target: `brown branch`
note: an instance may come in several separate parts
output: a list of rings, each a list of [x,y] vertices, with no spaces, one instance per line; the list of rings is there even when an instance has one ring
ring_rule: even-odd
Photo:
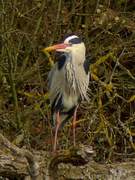
[[[53,177],[57,178],[58,174],[57,176],[58,166],[61,162],[62,163],[66,164],[69,163],[75,166],[83,166],[87,164],[87,163],[93,159],[94,152],[91,146],[86,146],[81,144],[77,147],[72,147],[70,150],[64,151],[58,154],[55,155],[57,156],[54,156],[50,163],[49,168],[49,173],[51,177],[53,174]]]
[[[24,149],[21,149],[16,146],[8,141],[1,133],[0,136],[0,145],[1,149],[6,148],[5,154],[2,154],[0,158],[0,174],[7,174],[10,176],[12,173],[12,176],[24,176],[29,175],[33,178],[31,179],[36,179],[36,178],[39,174],[39,167],[38,163],[35,159],[34,155],[29,151]],[[7,150],[8,152],[8,153],[6,152]],[[3,166],[4,168],[1,167]],[[9,153],[10,152],[12,153]]]
[[[91,147],[82,145],[79,146],[66,151],[60,152],[55,155],[50,154],[43,151],[34,152],[32,153],[27,150],[18,148],[7,140],[1,133],[0,136],[0,176],[7,177],[10,179],[19,179],[23,178],[26,179],[39,180],[46,179],[50,180],[69,179],[102,179],[106,180],[111,179],[127,180],[131,179],[135,179],[135,160],[133,159],[126,162],[107,164],[101,164],[94,162],[93,158],[94,152]]]

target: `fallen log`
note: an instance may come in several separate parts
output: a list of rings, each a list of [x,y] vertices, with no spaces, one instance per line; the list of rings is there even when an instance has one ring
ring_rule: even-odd
[[[129,160],[127,162],[123,162],[108,164],[102,164],[98,163],[93,160],[93,156],[95,156],[95,152],[93,151],[91,146],[79,145],[78,147],[69,149],[65,151],[57,152],[57,154],[48,153],[44,151],[35,151],[31,152],[28,150],[21,148],[19,148],[11,143],[0,133],[0,176],[4,178],[5,177],[9,179],[42,180],[42,179],[49,180],[56,180],[71,179],[76,180],[85,179],[92,180],[97,179],[112,180],[110,179],[117,180],[135,180],[135,159]]]

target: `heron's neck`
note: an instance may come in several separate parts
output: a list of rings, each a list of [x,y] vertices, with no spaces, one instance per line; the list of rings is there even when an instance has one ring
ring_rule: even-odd
[[[85,60],[85,47],[83,43],[79,45],[74,47],[71,52],[71,58],[72,64],[76,66],[77,68],[77,65],[83,64]]]

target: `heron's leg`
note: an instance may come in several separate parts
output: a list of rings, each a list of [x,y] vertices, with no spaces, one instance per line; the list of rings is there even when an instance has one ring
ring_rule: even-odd
[[[57,151],[56,150],[57,140],[58,132],[60,125],[61,121],[60,123],[60,117],[59,110],[56,114],[56,126],[54,139],[53,152]]]
[[[78,106],[75,108],[75,109],[73,117],[72,128],[73,126],[73,146],[77,145],[76,144],[75,132],[76,124],[76,118]]]

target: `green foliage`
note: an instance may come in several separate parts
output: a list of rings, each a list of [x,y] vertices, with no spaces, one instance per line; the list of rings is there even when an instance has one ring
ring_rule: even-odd
[[[90,67],[91,76],[90,83],[91,92],[90,93],[91,100],[87,103],[83,103],[79,109],[77,127],[76,131],[77,135],[77,143],[82,142],[86,144],[91,144],[96,148],[97,154],[96,160],[102,160],[109,161],[131,156],[135,149],[135,131],[134,127],[135,121],[135,48],[135,23],[133,17],[133,13],[130,1],[89,1],[85,0],[63,1],[59,0],[55,1],[43,0],[24,1],[18,0],[0,1],[0,8],[1,12],[0,17],[1,24],[0,33],[0,86],[0,129],[16,144],[25,145],[39,149],[51,150],[52,134],[49,121],[50,117],[49,96],[47,90],[47,74],[51,67],[51,60],[49,54],[43,55],[42,50],[45,47],[60,40],[65,34],[73,32],[83,37],[85,43],[87,48],[87,55],[90,56],[93,62]],[[60,148],[69,148],[72,140],[72,133],[69,132],[70,122],[60,134]]]

